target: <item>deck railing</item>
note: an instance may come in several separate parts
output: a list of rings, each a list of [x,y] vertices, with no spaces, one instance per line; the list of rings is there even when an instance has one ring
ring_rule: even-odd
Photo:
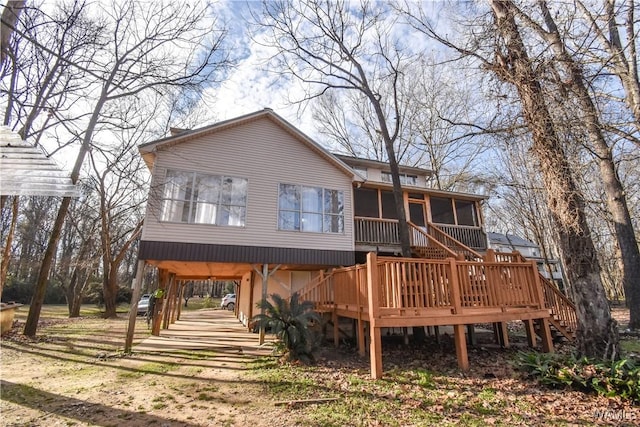
[[[377,296],[380,314],[397,315],[398,310],[417,309],[447,309],[451,313],[462,308],[543,307],[542,293],[538,291],[536,279],[537,271],[532,263],[485,263],[470,261],[463,261],[450,258],[446,260],[434,260],[407,258],[379,257],[377,261]],[[361,312],[368,306],[369,292],[368,287],[367,264],[331,270],[329,274],[310,283],[300,293],[302,299],[316,302],[317,306],[327,308],[333,307],[354,312]]]
[[[428,234],[432,236],[436,240],[456,252],[462,255],[466,260],[480,261],[484,258],[480,254],[451,235],[446,231],[440,228],[442,226],[429,223],[427,229]],[[447,227],[447,230],[451,228],[453,227]]]
[[[429,248],[430,250],[431,257],[436,259],[439,258],[456,257],[459,255],[427,233],[425,229],[421,228],[413,223],[412,222],[408,222],[410,234],[410,243],[412,247],[418,247],[424,249]]]
[[[434,225],[442,231],[452,237],[459,242],[460,242],[476,251],[483,251],[487,249],[487,238],[486,234],[481,227],[456,225],[444,224],[439,223]]]
[[[356,217],[354,220],[354,238],[356,244],[385,245],[400,245],[398,227],[398,221],[396,220],[373,218]]]
[[[538,271],[536,266],[536,268],[542,288],[544,299],[545,308],[549,309],[553,319],[558,325],[566,330],[567,334],[567,338],[572,338],[571,334],[577,330],[577,319],[576,308],[572,301],[559,290],[551,281],[544,277],[542,273]],[[488,249],[486,259],[489,261],[494,261],[504,263],[521,263],[527,260],[517,251],[509,253],[503,252],[498,252]]]

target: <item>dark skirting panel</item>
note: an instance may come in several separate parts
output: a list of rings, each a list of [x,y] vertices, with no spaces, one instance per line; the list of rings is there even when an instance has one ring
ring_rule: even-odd
[[[206,244],[148,241],[140,241],[139,260],[169,260],[182,261],[238,263],[302,264],[346,266],[355,264],[354,251],[317,250],[313,249],[264,247]]]

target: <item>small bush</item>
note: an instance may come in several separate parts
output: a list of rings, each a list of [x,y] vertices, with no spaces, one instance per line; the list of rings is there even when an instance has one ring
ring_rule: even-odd
[[[214,300],[208,295],[203,299],[202,306],[204,308],[214,308],[215,304]]]
[[[531,376],[547,386],[558,388],[567,387],[587,392],[592,392],[609,397],[619,397],[640,402],[640,366],[636,366],[633,361],[625,359],[612,362],[600,362],[585,357],[577,359],[574,357],[540,353],[520,353],[517,357],[518,368],[525,371]]]

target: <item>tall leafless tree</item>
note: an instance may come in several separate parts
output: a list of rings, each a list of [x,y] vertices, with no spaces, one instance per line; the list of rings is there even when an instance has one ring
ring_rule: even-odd
[[[375,118],[375,131],[383,142],[393,181],[393,191],[399,222],[399,235],[403,256],[411,256],[409,233],[405,213],[395,143],[400,135],[403,111],[400,102],[400,85],[403,69],[413,58],[393,34],[393,23],[385,5],[364,0],[356,4],[346,1],[307,0],[303,1],[278,0],[274,1],[263,1],[263,17],[256,17],[260,32],[255,39],[275,52],[271,65],[276,69],[307,85],[307,92],[299,102],[309,101],[335,91],[353,92],[355,97],[367,102]]]
[[[109,5],[101,8],[99,26],[104,28],[101,41],[105,42],[95,48],[101,50],[91,62],[91,75],[96,77],[88,97],[90,114],[85,126],[77,128],[81,144],[71,175],[72,182],[77,183],[84,161],[103,120],[114,121],[118,118],[105,116],[109,112],[106,108],[113,103],[136,99],[149,91],[162,92],[164,88],[181,87],[189,97],[189,91],[199,88],[204,82],[211,82],[222,67],[228,66],[228,59],[222,48],[225,32],[218,29],[209,17],[209,8],[205,5],[169,2],[141,3],[115,0]],[[71,199],[66,197],[62,200],[42,263],[23,334],[30,336],[35,335],[52,261]]]

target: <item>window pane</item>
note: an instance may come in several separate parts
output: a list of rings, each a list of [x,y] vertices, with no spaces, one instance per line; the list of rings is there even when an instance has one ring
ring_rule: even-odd
[[[354,188],[354,212],[355,216],[376,218],[380,218],[378,203],[378,192],[376,189],[360,188]]]
[[[241,227],[245,225],[245,220],[246,208],[242,207],[235,206],[221,205],[218,213],[217,224],[223,226],[239,226]]]
[[[295,185],[285,184],[280,184],[279,193],[279,210],[300,210],[300,198],[299,187]]]
[[[222,185],[222,198],[221,203],[230,205],[245,206],[246,204],[246,196],[247,180],[242,178],[224,177]]]
[[[196,175],[196,187],[195,198],[197,202],[206,202],[216,204],[218,203],[219,196],[220,190],[220,177],[211,175]]]
[[[189,202],[169,200],[164,200],[163,204],[161,216],[161,221],[179,222],[183,221],[183,212],[188,217],[189,206]]]
[[[324,232],[329,233],[329,232],[334,233],[344,233],[344,217],[341,215],[324,215]]]
[[[435,223],[451,224],[455,224],[453,211],[452,200],[451,198],[445,198],[431,197],[430,202],[432,217],[432,221]]]
[[[470,201],[455,200],[456,210],[458,225],[462,225],[475,226],[478,224],[476,220],[475,209],[475,203]]]
[[[195,208],[194,223],[211,224],[215,224],[216,214],[217,208],[217,204],[207,203],[196,203]]]
[[[193,173],[174,171],[167,171],[164,189],[164,199],[174,199],[189,200],[191,197],[191,192]]]
[[[336,190],[324,190],[324,212],[334,214],[342,214],[343,210],[343,192]]]
[[[402,179],[404,184],[416,186],[417,184],[417,176],[413,175],[401,175],[401,181]]]
[[[381,178],[383,182],[392,182],[392,177],[391,173],[387,172],[382,172],[381,174]]]
[[[313,232],[322,232],[323,228],[322,225],[322,214],[308,213],[302,213],[302,231]]]
[[[291,230],[300,231],[300,212],[284,211],[279,211],[279,220],[278,222],[280,230]]]
[[[310,187],[302,187],[302,212],[312,212],[321,213],[323,212],[322,203],[322,188]]]
[[[382,218],[391,219],[398,219],[397,211],[395,204],[395,199],[392,192],[388,191],[381,191],[382,213]]]

